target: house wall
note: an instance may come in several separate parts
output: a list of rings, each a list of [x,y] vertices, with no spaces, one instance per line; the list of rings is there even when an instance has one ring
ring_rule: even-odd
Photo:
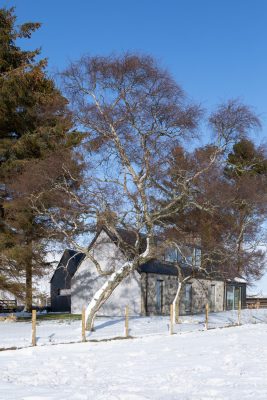
[[[209,303],[211,311],[220,312],[218,311],[223,311],[224,307],[224,282],[222,281],[209,280],[199,279],[199,280],[195,279],[190,281],[192,284],[192,313],[199,313],[204,312],[206,303]],[[215,301],[213,310],[211,307],[211,298],[210,293],[212,285],[215,285]],[[185,304],[184,301],[181,305],[181,315],[185,313]]]
[[[121,282],[107,301],[99,310],[98,315],[113,316],[123,316],[124,314],[126,305],[128,305],[130,315],[139,315],[141,312],[141,293],[140,276],[138,272],[135,272]],[[98,289],[103,285],[107,278],[99,275],[93,262],[86,258],[80,265],[71,281],[71,312],[80,314],[83,306],[88,304]],[[94,244],[92,249],[93,255],[100,265],[103,271],[119,268],[126,260],[122,253],[106,233],[102,231]]]
[[[71,278],[66,269],[64,266],[59,266],[52,279],[50,288],[51,298],[51,310],[54,312],[66,312],[70,311],[71,307],[71,297],[69,296],[61,296],[58,292],[62,289],[70,289],[70,286]]]
[[[176,293],[178,285],[177,277],[175,276],[166,275],[150,273],[142,273],[141,276],[142,298],[142,315],[153,315],[159,314],[157,307],[157,290],[156,286],[158,280],[163,282],[162,310],[162,315],[168,315],[170,311],[170,304],[172,303]]]
[[[162,307],[161,311],[163,315],[169,315],[170,311],[170,307],[175,297],[178,286],[178,281],[176,276],[148,273],[142,273],[141,276],[142,300],[142,314],[146,315],[160,314],[157,305],[157,281],[162,281],[163,292],[162,299]],[[191,279],[188,283],[192,283],[192,294],[191,313],[199,313],[204,311],[206,303],[210,301],[210,297],[211,285],[215,285],[215,298],[214,311],[223,311],[224,293],[224,282],[220,281],[205,280]],[[184,287],[181,294],[180,309],[180,315],[188,314],[185,305],[185,289]]]
[[[62,289],[70,289],[71,281],[71,276],[68,272],[67,267],[60,263],[55,272],[51,281],[50,289],[51,303],[51,310],[54,312],[69,312],[71,308],[71,295],[63,296],[58,293]],[[65,255],[68,252],[64,252],[63,259]]]
[[[71,286],[71,279],[77,268],[77,264],[84,256],[71,250],[65,250],[57,268],[51,280],[50,284],[51,306],[51,310],[54,312],[71,312],[71,295],[64,295],[60,294],[61,289],[66,289],[70,290]]]

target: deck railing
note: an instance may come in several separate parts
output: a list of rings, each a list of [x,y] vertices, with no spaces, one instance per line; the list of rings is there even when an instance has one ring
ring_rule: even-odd
[[[17,306],[17,302],[16,300],[12,300],[0,299],[0,312],[12,312],[16,310]]]
[[[267,298],[247,298],[246,300],[247,308],[258,308],[256,309],[263,308],[267,308]]]

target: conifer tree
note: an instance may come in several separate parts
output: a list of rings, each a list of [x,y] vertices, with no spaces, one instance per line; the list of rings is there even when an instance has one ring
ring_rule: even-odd
[[[239,270],[241,270],[242,260],[243,254],[246,253],[244,248],[248,247],[245,243],[252,237],[260,236],[261,229],[260,228],[266,218],[267,178],[267,167],[266,148],[259,146],[258,148],[250,139],[244,138],[233,146],[232,150],[228,155],[226,167],[224,171],[225,176],[231,183],[233,189],[233,203],[235,206],[235,210],[234,214],[236,219],[238,228],[237,253]],[[250,249],[250,254],[253,252]],[[257,249],[258,253],[261,252]]]
[[[79,141],[79,135],[71,131],[72,127],[71,115],[67,110],[67,102],[46,72],[47,61],[40,58],[40,50],[27,51],[17,46],[17,38],[30,39],[33,32],[40,27],[40,23],[27,23],[17,26],[14,8],[9,9],[3,8],[0,12],[0,183],[0,253],[0,289],[8,290],[25,299],[25,308],[30,311],[32,304],[32,280],[33,274],[42,274],[45,263],[44,259],[46,242],[51,238],[51,230],[47,218],[41,216],[31,207],[30,200],[32,195],[41,197],[47,208],[58,207],[60,202],[67,202],[65,197],[50,190],[55,182],[63,179],[71,185],[77,186],[76,178],[79,174],[80,169],[73,148]],[[26,284],[21,284],[21,279],[25,280]],[[52,233],[56,238],[56,232]]]

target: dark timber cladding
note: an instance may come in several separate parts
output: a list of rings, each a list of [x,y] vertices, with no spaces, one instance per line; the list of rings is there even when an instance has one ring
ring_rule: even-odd
[[[80,263],[83,259],[85,255],[76,251],[67,249],[65,250],[61,259],[58,265],[50,282],[51,284],[51,310],[55,312],[71,312],[71,279],[75,273]]]

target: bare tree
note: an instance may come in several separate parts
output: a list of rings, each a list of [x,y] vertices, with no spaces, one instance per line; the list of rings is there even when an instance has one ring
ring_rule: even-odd
[[[193,209],[210,211],[211,205],[207,201],[198,201],[196,186],[201,180],[201,176],[209,170],[231,142],[244,135],[259,122],[248,108],[239,106],[235,101],[222,108],[211,119],[215,140],[207,162],[190,169],[182,162],[178,165],[174,183],[169,173],[174,150],[183,147],[187,140],[197,140],[198,121],[202,115],[200,107],[189,102],[182,90],[165,70],[161,69],[151,57],[126,54],[121,57],[84,57],[78,62],[72,64],[64,74],[65,89],[70,99],[77,124],[84,129],[85,136],[84,145],[88,152],[86,158],[91,162],[87,177],[86,201],[83,205],[88,223],[95,225],[101,221],[112,233],[119,244],[125,248],[128,260],[118,269],[110,273],[102,287],[95,293],[86,310],[87,325],[91,328],[96,313],[122,280],[142,264],[158,256],[157,239],[167,228],[174,225],[173,218]],[[125,242],[118,228],[124,228],[131,232],[135,239],[131,245]],[[91,254],[87,254],[95,263],[101,275],[101,268]],[[237,119],[230,118],[233,113]],[[143,247],[144,236],[147,241]]]

